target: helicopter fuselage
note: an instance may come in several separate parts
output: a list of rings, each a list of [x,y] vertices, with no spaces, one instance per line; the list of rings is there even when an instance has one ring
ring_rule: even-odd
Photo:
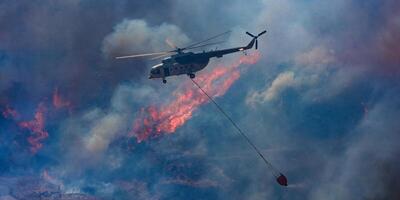
[[[165,79],[165,77],[185,74],[193,76],[195,72],[199,71],[205,68],[209,62],[210,57],[202,53],[197,53],[189,52],[187,53],[179,53],[170,57],[163,59],[161,63],[157,65],[153,66],[150,72],[149,79],[161,78]]]

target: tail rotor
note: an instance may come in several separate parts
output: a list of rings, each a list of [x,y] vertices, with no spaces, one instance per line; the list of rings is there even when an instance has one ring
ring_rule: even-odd
[[[261,32],[256,36],[248,32],[246,32],[246,34],[252,37],[255,41],[255,49],[258,49],[258,37],[266,33],[268,31],[265,30]]]

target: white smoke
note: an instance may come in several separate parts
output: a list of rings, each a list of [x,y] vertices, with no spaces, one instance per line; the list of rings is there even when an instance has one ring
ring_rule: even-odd
[[[270,87],[266,88],[266,90],[252,93],[246,100],[248,104],[261,103],[275,99],[279,94],[287,88],[291,87],[295,85],[295,80],[294,73],[290,71],[289,71],[281,73],[277,76],[275,80],[271,83]]]
[[[189,38],[182,31],[178,26],[172,24],[164,23],[160,25],[156,26],[151,26],[144,20],[137,19],[129,20],[126,19],[114,27],[114,32],[113,32],[104,38],[102,50],[106,56],[112,56],[139,53],[157,52],[162,51],[171,50],[171,47],[167,46],[166,39],[170,40],[174,44],[181,47],[189,42]]]

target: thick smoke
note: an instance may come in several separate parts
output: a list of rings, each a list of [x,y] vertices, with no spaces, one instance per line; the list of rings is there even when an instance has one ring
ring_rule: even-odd
[[[289,87],[295,86],[294,73],[289,71],[279,74],[277,77],[265,91],[253,93],[248,97],[247,101],[249,104],[253,104],[256,102],[260,102],[262,103],[266,101],[270,101],[279,96],[282,91]]]
[[[399,138],[398,132],[400,128],[396,123],[396,118],[399,114],[399,102],[395,102],[391,99],[397,90],[388,92],[382,99],[365,113],[364,117],[348,138],[343,156],[332,159],[323,174],[320,187],[311,193],[312,199],[394,199],[399,198],[399,193],[395,188],[399,188],[400,164],[396,158],[400,152],[400,147],[395,143]],[[328,191],[337,191],[332,194]],[[353,188],[357,188],[356,192]]]
[[[108,199],[343,199],[398,199],[399,175],[398,148],[399,88],[399,2],[394,0],[376,1],[339,0],[334,2],[285,0],[281,1],[263,0],[249,2],[244,0],[224,1],[102,1],[23,1],[1,1],[0,8],[0,174],[11,179],[0,177],[0,198],[11,195],[9,191],[29,191],[14,180],[18,177],[35,176],[42,177],[48,184],[59,185],[64,193],[78,192]],[[265,29],[269,32],[259,38],[259,61],[239,73],[228,73],[234,80],[225,89],[224,80],[215,84],[216,100],[260,148],[274,165],[288,176],[289,186],[286,190],[278,187],[270,173],[210,103],[201,103],[183,113],[174,112],[203,97],[194,95],[178,105],[175,94],[187,94],[187,76],[171,77],[166,85],[147,79],[149,67],[159,61],[137,60],[114,60],[113,56],[171,50],[164,40],[171,40],[179,47],[228,30],[234,30],[225,46],[244,45],[250,40],[245,31],[256,34]],[[153,121],[152,130],[171,121],[164,119],[170,116],[186,116],[167,134],[151,135],[140,142],[133,135],[135,121],[148,117],[146,109],[154,106],[158,114],[169,111],[167,117]],[[232,70],[230,63],[242,55],[230,56],[212,60],[207,69],[197,74],[198,79],[218,69]],[[148,127],[139,123],[138,133]]]
[[[182,46],[183,44],[187,44],[189,40],[187,36],[181,31],[179,27],[171,24],[164,23],[159,26],[153,27],[149,27],[146,21],[142,20],[124,20],[115,27],[113,33],[107,36],[104,40],[102,49],[105,54],[109,56],[136,54],[142,53],[153,52],[158,52],[164,50],[169,50],[165,39],[171,40],[171,42],[178,46]]]

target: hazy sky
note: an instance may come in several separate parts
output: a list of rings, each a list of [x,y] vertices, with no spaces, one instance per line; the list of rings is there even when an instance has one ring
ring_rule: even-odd
[[[157,1],[57,0],[4,0],[0,5],[0,175],[10,177],[50,175],[52,183],[60,185],[64,192],[82,192],[106,199],[332,199],[399,199],[400,175],[400,123],[400,2],[393,0],[346,0],[328,1],[306,0],[249,0],[215,1],[161,0]],[[138,59],[120,61],[112,58],[117,55],[168,50],[167,38],[180,47],[228,30],[232,31],[218,49],[247,44],[250,40],[245,31],[256,34],[265,29],[269,31],[259,39],[259,51],[249,50],[247,57],[240,53],[212,60],[207,68],[197,74],[200,81],[278,169],[289,178],[289,187],[283,188],[277,184],[271,173],[225,118],[196,89],[186,76],[170,77],[166,86],[159,80],[147,80],[149,69],[158,62]],[[146,137],[138,137],[146,127],[150,131]]]

